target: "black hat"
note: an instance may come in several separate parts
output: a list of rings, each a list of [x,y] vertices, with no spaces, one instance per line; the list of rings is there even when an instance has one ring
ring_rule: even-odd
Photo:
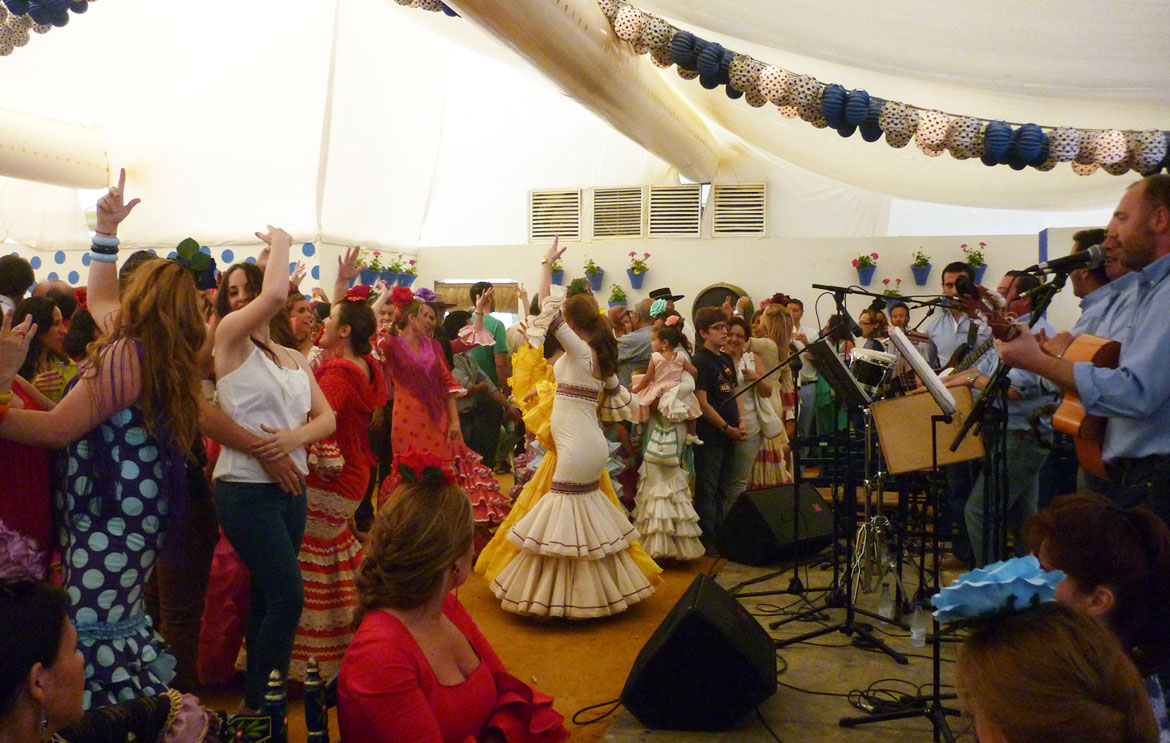
[[[651,291],[648,296],[652,299],[662,299],[668,301],[677,301],[683,299],[685,295],[673,295],[669,287],[662,287]]]

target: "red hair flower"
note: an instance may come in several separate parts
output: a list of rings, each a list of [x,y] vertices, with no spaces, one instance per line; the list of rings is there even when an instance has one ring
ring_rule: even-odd
[[[74,299],[81,308],[88,311],[87,302],[87,287],[81,287],[74,290]]]
[[[414,294],[409,287],[397,286],[391,291],[390,301],[400,309],[414,300]]]
[[[357,285],[348,289],[345,299],[348,301],[352,301],[365,302],[371,294],[371,287],[368,285]]]
[[[457,485],[457,479],[455,473],[444,465],[443,460],[433,453],[409,445],[405,450],[394,457],[394,465],[404,483],[430,482],[435,483],[442,482],[448,485]]]

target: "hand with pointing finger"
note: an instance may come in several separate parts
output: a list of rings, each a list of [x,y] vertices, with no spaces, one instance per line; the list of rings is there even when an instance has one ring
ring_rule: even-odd
[[[96,231],[100,234],[108,236],[116,235],[119,224],[128,216],[135,206],[140,203],[140,199],[136,198],[127,203],[124,199],[124,191],[126,179],[126,172],[124,168],[120,170],[118,184],[109,188],[107,193],[100,198],[96,205]]]

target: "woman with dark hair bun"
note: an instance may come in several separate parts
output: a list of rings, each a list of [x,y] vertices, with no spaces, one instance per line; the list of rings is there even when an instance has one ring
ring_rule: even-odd
[[[472,571],[474,522],[468,495],[454,484],[456,476],[436,458],[414,450],[396,458],[396,465],[411,474],[388,498],[375,518],[367,551],[356,580],[360,601],[355,622],[358,628],[342,662],[338,683],[338,715],[342,739],[350,743],[383,743],[387,741],[507,741],[513,743],[555,743],[569,738],[561,717],[552,707],[552,699],[511,676],[454,593]]]
[[[1028,545],[1045,569],[1065,571],[1067,578],[1056,587],[1056,600],[1103,620],[1114,631],[1142,674],[1165,742],[1170,739],[1170,731],[1163,691],[1155,672],[1170,662],[1170,528],[1152,511],[1144,507],[1124,510],[1100,494],[1079,493],[1055,498],[1047,509],[1030,518],[1023,526]]]
[[[330,315],[325,321],[318,344],[329,360],[314,371],[315,377],[338,421],[334,434],[310,446],[306,487],[307,521],[298,556],[305,597],[289,669],[289,678],[304,681],[307,661],[315,656],[324,677],[335,675],[352,635],[352,614],[358,603],[354,582],[362,550],[350,527],[351,521],[366,492],[375,458],[369,444],[368,429],[373,410],[385,404],[388,396],[380,365],[371,357],[371,340],[376,331],[376,317],[360,287],[334,303]]]
[[[598,419],[614,422],[632,415],[638,402],[616,380],[617,343],[593,296],[584,293],[563,300],[561,294],[552,295],[550,263],[562,254],[555,242],[542,262],[542,314],[531,320],[526,335],[535,346],[543,335],[557,338],[565,352],[554,365],[556,384],[549,427],[557,455],[552,473],[534,475],[515,505],[524,515],[507,520],[476,566],[488,577],[493,592],[507,611],[531,615],[588,618],[616,614],[652,594],[661,570],[640,546],[637,533],[609,490],[606,469],[608,447]]]

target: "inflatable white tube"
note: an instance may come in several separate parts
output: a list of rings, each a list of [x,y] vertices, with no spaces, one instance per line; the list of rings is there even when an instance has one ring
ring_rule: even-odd
[[[693,108],[670,88],[651,65],[631,52],[629,45],[615,35],[607,18],[594,0],[446,0],[465,19],[480,26],[516,50],[568,94],[649,151],[676,167],[683,176],[695,182],[713,182],[718,164],[718,143]]]
[[[15,178],[74,188],[91,189],[108,187],[108,160],[104,136],[93,129],[77,124],[11,111],[0,109],[0,175]]]

